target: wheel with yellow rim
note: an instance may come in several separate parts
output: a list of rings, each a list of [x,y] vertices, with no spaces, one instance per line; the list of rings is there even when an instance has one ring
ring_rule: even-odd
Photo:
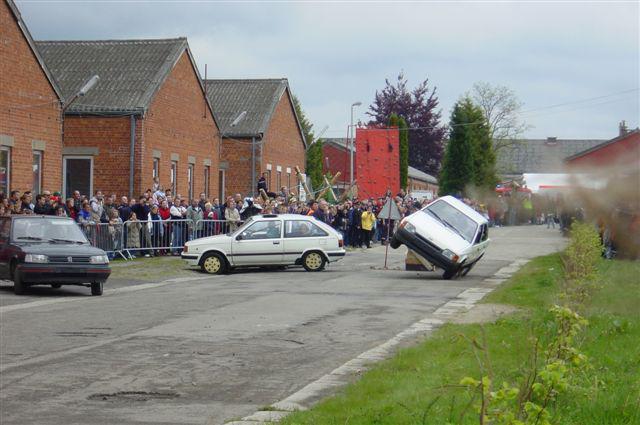
[[[302,264],[306,271],[312,271],[310,272],[320,271],[324,269],[326,262],[326,260],[323,254],[317,251],[306,252],[302,259]]]
[[[226,262],[224,258],[220,254],[216,253],[210,253],[205,256],[201,263],[201,269],[205,272],[211,274],[223,274],[226,270]]]

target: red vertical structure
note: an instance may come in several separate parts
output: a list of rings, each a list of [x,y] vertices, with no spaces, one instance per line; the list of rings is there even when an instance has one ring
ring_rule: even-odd
[[[357,182],[359,199],[384,196],[387,190],[391,190],[394,195],[400,190],[399,161],[399,130],[395,128],[380,128],[371,127],[367,128],[356,128],[356,135],[355,146],[358,154],[355,160],[354,172]]]

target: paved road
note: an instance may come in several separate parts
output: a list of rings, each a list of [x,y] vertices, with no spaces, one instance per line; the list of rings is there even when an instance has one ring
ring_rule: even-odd
[[[103,297],[89,297],[85,288],[53,291],[45,289],[26,297],[14,297],[8,284],[0,287],[0,422],[4,424],[187,424],[220,423],[247,415],[290,394],[357,355],[389,339],[436,308],[518,258],[529,258],[558,250],[564,244],[557,231],[534,226],[493,229],[492,243],[485,257],[466,278],[454,281],[440,281],[440,274],[402,271],[404,250],[390,250],[390,271],[380,270],[384,257],[383,247],[354,252],[322,273],[307,273],[300,269],[272,272],[247,271],[219,277],[186,272],[181,279],[154,284],[141,284],[109,290]]]

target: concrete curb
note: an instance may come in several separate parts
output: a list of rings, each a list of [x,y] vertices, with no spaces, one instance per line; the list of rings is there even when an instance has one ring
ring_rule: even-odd
[[[273,410],[258,411],[237,421],[228,422],[224,425],[261,425],[269,423],[278,422],[292,412],[307,410],[329,393],[348,384],[354,374],[366,371],[375,363],[386,359],[394,355],[401,343],[413,338],[427,335],[455,316],[469,310],[487,294],[491,292],[499,285],[508,279],[530,260],[524,259],[519,259],[500,269],[490,278],[483,279],[483,287],[469,288],[457,295],[455,299],[449,301],[438,308],[428,317],[413,324],[387,341],[361,354],[282,400],[274,403],[269,407]]]

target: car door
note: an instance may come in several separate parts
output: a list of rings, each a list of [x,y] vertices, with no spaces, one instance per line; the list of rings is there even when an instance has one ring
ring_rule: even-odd
[[[259,265],[282,264],[283,258],[282,227],[282,220],[276,219],[269,220],[258,220],[245,229],[235,237],[232,243],[232,252],[233,262],[235,266]]]
[[[488,224],[482,224],[479,228],[475,238],[474,243],[471,248],[471,252],[467,262],[472,262],[478,259],[485,251],[489,241],[488,236]]]
[[[285,220],[284,245],[284,260],[286,264],[294,264],[296,260],[300,258],[303,252],[309,249],[318,248],[326,251],[329,234],[310,220]]]
[[[9,279],[9,265],[11,259],[10,240],[11,219],[4,217],[0,217],[0,278],[5,279]]]

